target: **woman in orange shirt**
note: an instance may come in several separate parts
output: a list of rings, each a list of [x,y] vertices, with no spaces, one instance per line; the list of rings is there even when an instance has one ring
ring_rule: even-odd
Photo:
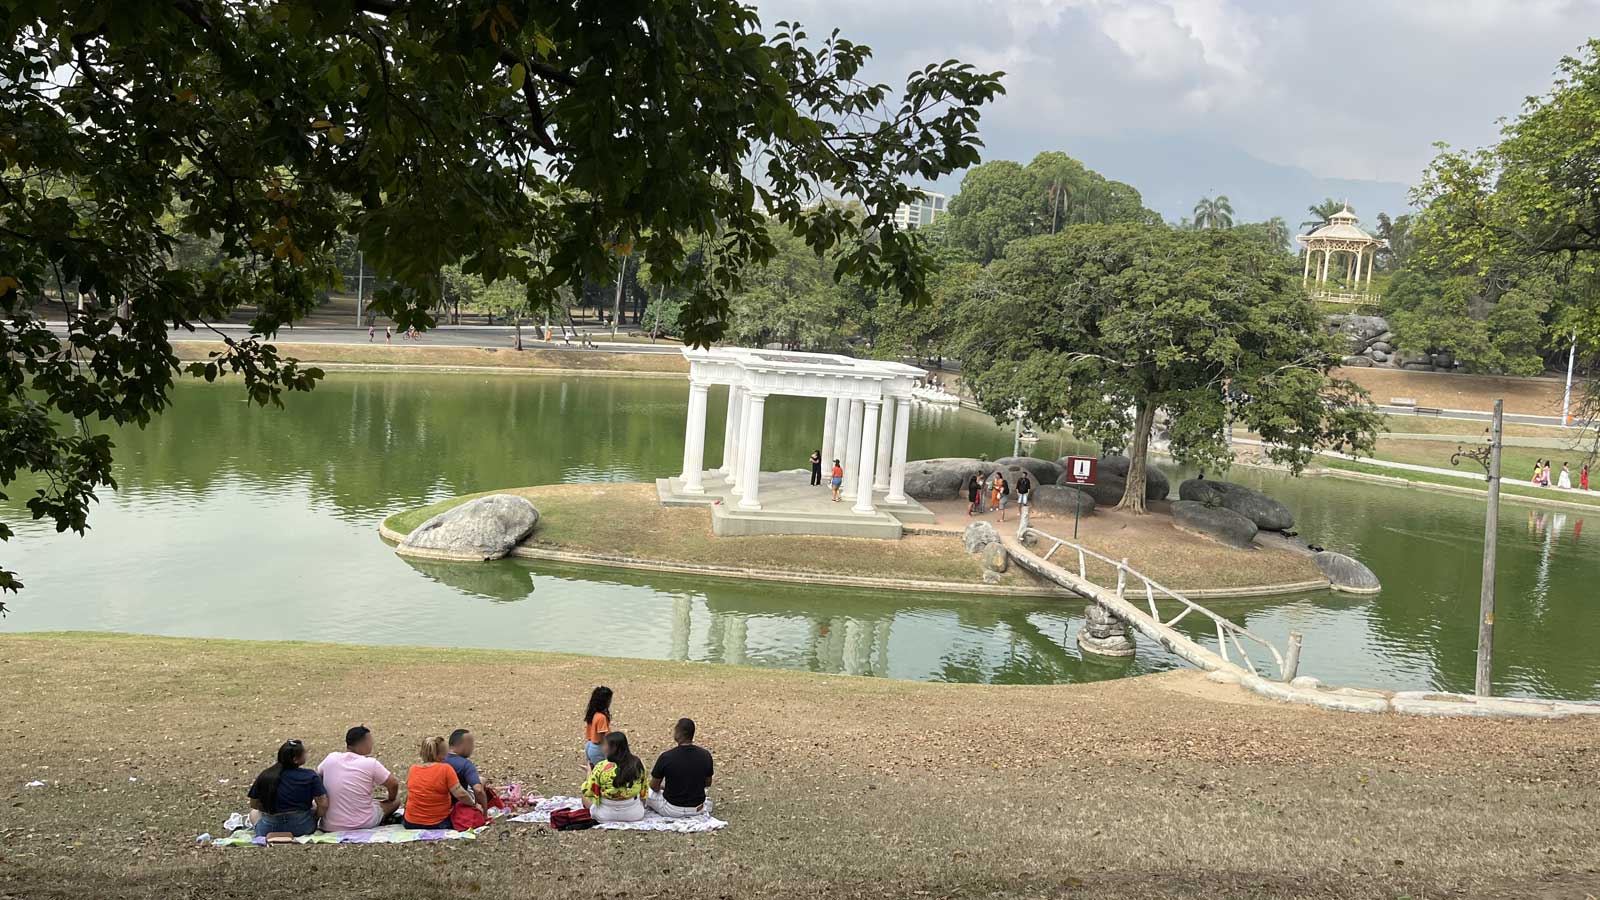
[[[451,827],[452,799],[473,808],[479,808],[472,793],[461,785],[453,767],[443,761],[448,752],[447,741],[442,736],[425,738],[419,746],[420,765],[412,765],[408,771],[406,785],[407,793],[403,817],[404,827],[410,829],[446,829]]]
[[[591,769],[607,758],[603,746],[606,734],[610,732],[610,706],[614,692],[608,687],[600,686],[593,689],[584,714],[585,728],[585,739],[584,752],[587,761]]]

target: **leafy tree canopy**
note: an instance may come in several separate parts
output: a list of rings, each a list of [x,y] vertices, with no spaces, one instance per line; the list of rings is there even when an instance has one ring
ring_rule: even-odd
[[[1319,447],[1345,447],[1371,451],[1377,417],[1363,390],[1327,373],[1340,360],[1287,255],[1227,230],[1176,230],[1156,225],[1075,226],[1059,234],[1017,241],[979,278],[961,312],[963,370],[987,411],[999,418],[1020,402],[1029,419],[1051,426],[1068,419],[1077,434],[1106,446],[1127,447],[1133,462],[1121,508],[1144,510],[1144,477],[1151,427],[1158,407],[1171,414],[1171,449],[1177,461],[1207,468],[1225,468],[1232,458],[1223,429],[1238,421],[1264,437],[1270,457],[1298,471]]]
[[[1086,223],[1161,222],[1159,215],[1143,207],[1140,193],[1129,185],[1107,179],[1062,152],[1044,152],[1026,166],[1010,161],[994,161],[970,169],[963,179],[960,191],[950,202],[947,230],[949,241],[986,264],[999,256],[1008,242],[1033,235],[1052,234],[1069,225]]]
[[[150,0],[15,0],[0,11],[0,235],[0,488],[32,469],[49,485],[28,501],[33,515],[81,532],[97,486],[112,485],[110,441],[52,416],[143,423],[164,406],[178,366],[166,329],[202,326],[245,304],[258,309],[253,330],[267,336],[306,312],[339,277],[332,256],[342,234],[356,233],[369,265],[393,280],[371,303],[402,326],[428,326],[442,267],[452,264],[490,284],[509,277],[525,283],[530,308],[548,307],[560,290],[612,272],[624,254],[649,262],[656,280],[687,286],[682,332],[693,343],[721,337],[744,265],[776,252],[761,206],[815,250],[835,253],[837,271],[912,302],[925,299],[929,252],[892,225],[895,207],[913,196],[905,182],[931,180],[978,162],[977,109],[1001,91],[999,77],[953,60],[918,68],[899,92],[860,79],[871,50],[835,34],[813,41],[799,26],[780,22],[766,35],[752,10],[736,0],[570,3],[541,0]],[[319,377],[251,338],[190,371],[208,378],[237,372],[257,402],[278,402],[282,391],[310,388]],[[75,318],[66,343],[23,312],[50,298],[82,291],[119,310],[118,317]],[[683,240],[713,234],[720,247],[709,270],[687,270]],[[809,203],[825,190],[860,201],[859,218]],[[215,241],[216,253],[180,254],[190,240]],[[20,586],[0,569],[0,591]]]

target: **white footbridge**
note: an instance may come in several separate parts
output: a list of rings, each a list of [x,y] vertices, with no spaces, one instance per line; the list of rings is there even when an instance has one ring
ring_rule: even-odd
[[[1126,559],[1113,559],[1074,542],[1035,529],[1023,521],[1015,537],[1003,536],[1001,541],[1013,561],[1039,576],[1100,605],[1118,620],[1200,669],[1271,678],[1285,683],[1295,678],[1300,653],[1301,635],[1291,631],[1286,649],[1281,650],[1271,642],[1132,569]],[[1215,649],[1204,644],[1213,637],[1195,638],[1174,627],[1193,613],[1214,627]],[[1090,572],[1109,565],[1114,573],[1115,585],[1101,585]],[[1262,674],[1250,650],[1270,661],[1276,671]],[[1034,548],[1047,548],[1041,556]]]

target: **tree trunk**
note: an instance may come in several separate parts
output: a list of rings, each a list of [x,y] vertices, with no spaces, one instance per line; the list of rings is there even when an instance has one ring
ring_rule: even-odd
[[[616,289],[614,297],[611,326],[612,338],[616,337],[618,333],[618,326],[622,308],[621,303],[627,271],[627,257],[624,257],[617,279]]]
[[[1146,513],[1146,470],[1149,439],[1153,424],[1155,409],[1154,404],[1147,400],[1139,403],[1136,408],[1135,429],[1129,449],[1130,463],[1124,495],[1116,509],[1142,514]]]
[[[515,334],[515,349],[518,351],[524,350],[523,346],[521,326],[521,319],[520,314],[513,314]]]

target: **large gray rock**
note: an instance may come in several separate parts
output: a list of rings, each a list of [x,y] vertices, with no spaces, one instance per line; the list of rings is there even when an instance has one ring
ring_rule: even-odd
[[[504,557],[533,530],[539,519],[539,512],[526,498],[508,494],[496,494],[469,501],[428,519],[407,536],[396,549],[399,554],[426,558],[464,560],[492,560]]]
[[[1097,473],[1095,485],[1071,485],[1087,493],[1101,506],[1114,506],[1120,502],[1125,492],[1126,482],[1124,476],[1101,467]],[[1170,492],[1170,485],[1164,474],[1154,467],[1147,466],[1145,495],[1148,500],[1164,500]]]
[[[1232,510],[1250,519],[1259,529],[1281,531],[1292,529],[1295,517],[1284,505],[1260,492],[1242,485],[1223,481],[1199,479],[1189,479],[1179,485],[1179,499]]]
[[[1393,352],[1393,346],[1389,342],[1382,340],[1377,340],[1370,346],[1369,350],[1384,353],[1389,353]]]
[[[1078,488],[1053,484],[1037,485],[1030,498],[1030,504],[1034,510],[1053,515],[1072,515],[1087,516],[1093,513],[1097,504],[1093,496]]]
[[[1359,561],[1346,555],[1331,551],[1320,551],[1313,556],[1313,560],[1330,582],[1333,590],[1354,593],[1375,593],[1382,587],[1380,581],[1370,569]]]
[[[908,462],[906,468],[905,491],[911,497],[918,500],[932,500],[965,499],[966,480],[976,473],[985,478],[994,470],[996,463],[969,458],[935,458]]]
[[[1049,460],[1030,457],[1003,457],[995,461],[997,465],[1011,469],[1013,468],[1027,470],[1036,484],[1045,485],[1055,484],[1063,471],[1061,466]],[[1008,471],[1006,477],[1014,484],[1015,480]]]
[[[976,553],[991,544],[998,544],[1001,540],[1000,536],[992,524],[986,521],[976,521],[967,525],[963,533],[963,544],[967,553]]]
[[[981,552],[981,561],[984,568],[990,572],[999,573],[1005,573],[1009,565],[1009,556],[1003,545],[997,541],[984,547]]]
[[[1338,314],[1328,317],[1327,322],[1330,333],[1337,334],[1343,337],[1352,352],[1360,352],[1377,340],[1385,339],[1390,327],[1383,317],[1375,316]]]
[[[1371,367],[1374,361],[1365,356],[1355,355],[1342,357],[1340,365],[1348,367]]]
[[[1170,482],[1161,470],[1149,462],[1147,457],[1146,468],[1146,498],[1153,500],[1166,499],[1170,492]],[[1100,458],[1098,466],[1098,478],[1110,473],[1125,480],[1132,464],[1131,458],[1125,455],[1115,454]],[[1118,493],[1118,501],[1121,495],[1120,489]]]
[[[1197,501],[1179,500],[1170,504],[1174,525],[1180,530],[1208,537],[1230,546],[1246,549],[1251,548],[1258,528],[1251,520],[1240,514],[1224,507],[1210,506]]]

